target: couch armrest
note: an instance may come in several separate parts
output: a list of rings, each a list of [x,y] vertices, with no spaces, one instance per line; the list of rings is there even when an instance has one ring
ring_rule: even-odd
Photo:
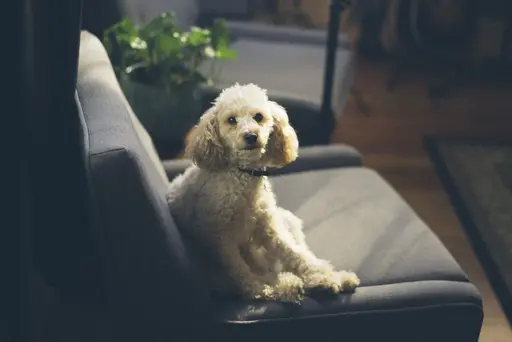
[[[162,164],[169,180],[171,181],[177,176],[182,173],[191,165],[192,165],[192,161],[188,159],[174,159],[170,160],[166,160],[162,161]]]
[[[362,158],[359,152],[354,148],[348,145],[340,144],[334,144],[330,145],[314,146],[300,148],[299,155],[296,161],[280,169],[273,169],[271,172],[272,175],[276,175],[317,170],[345,167],[355,167],[362,166]]]
[[[277,175],[308,171],[345,167],[356,167],[362,165],[362,157],[356,149],[350,146],[342,144],[331,145],[304,147],[300,149],[299,158],[294,162],[280,169],[271,169],[271,175]],[[169,180],[173,179],[178,175],[184,172],[186,168],[193,163],[188,159],[175,159],[162,161],[166,173]]]

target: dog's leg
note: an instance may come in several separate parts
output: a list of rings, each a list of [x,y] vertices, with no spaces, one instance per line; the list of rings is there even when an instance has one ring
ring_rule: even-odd
[[[278,211],[283,219],[285,224],[297,243],[298,244],[307,247],[307,244],[305,239],[305,235],[303,231],[303,225],[302,220],[295,215],[290,211],[280,207],[279,206]]]
[[[289,270],[301,277],[304,282],[305,287],[309,289],[321,289],[333,293],[352,290],[359,285],[359,279],[353,272],[336,272],[329,262],[318,258],[310,251],[306,244],[298,244],[291,230],[286,226],[286,222],[280,214],[279,210],[275,215],[265,215],[265,218],[261,218],[258,231],[260,240],[271,255],[278,257],[282,262],[285,270]]]
[[[255,273],[259,275],[267,275],[271,273],[275,275],[281,272],[282,268],[279,261],[268,257],[268,253],[266,249],[255,241],[253,241],[254,245],[250,244],[245,245],[241,248],[241,252],[242,256],[250,266],[251,270]]]
[[[287,225],[290,232],[293,236],[298,245],[310,251],[305,239],[305,235],[303,231],[303,221],[291,212],[283,208],[278,208]],[[328,261],[316,258],[313,254],[313,257],[317,259],[317,262],[321,264],[323,263],[325,268],[335,273],[334,276],[338,281],[341,286],[341,290],[350,290],[358,286],[360,282],[358,278],[353,272],[341,271],[335,271],[333,266]],[[322,279],[319,279],[315,276],[310,276],[306,281],[306,288],[312,288],[316,287],[315,283]]]
[[[271,294],[272,299],[288,302],[298,302],[304,298],[304,284],[302,280],[291,272],[281,272],[282,268],[278,259],[270,257],[266,249],[261,246],[259,247],[255,246],[245,246],[242,249],[242,256],[247,259],[253,271],[265,277],[265,284],[270,285],[272,289]]]
[[[327,269],[334,270],[333,266],[328,262],[324,260],[317,258],[310,250],[307,244],[304,232],[303,231],[303,224],[301,219],[288,210],[287,210],[278,206],[277,210],[282,221],[285,227],[289,232],[292,236],[294,240],[290,239],[289,244],[295,243],[298,247],[307,250],[307,254],[311,253],[310,257],[315,263],[322,264]]]
[[[293,302],[300,302],[304,297],[305,292],[303,279],[290,272],[283,272],[278,274],[277,282],[273,287],[274,297],[280,301]]]
[[[252,272],[249,266],[241,255],[240,251],[237,247],[230,244],[224,244],[216,249],[219,254],[219,258],[225,269],[229,278],[239,289],[243,296],[252,299],[275,299],[274,292],[271,285],[265,283],[266,278],[258,275]]]

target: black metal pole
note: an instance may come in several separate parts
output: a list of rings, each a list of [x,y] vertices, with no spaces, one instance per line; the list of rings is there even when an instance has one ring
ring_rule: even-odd
[[[343,8],[342,4],[342,0],[331,0],[330,7],[330,17],[328,25],[326,49],[324,72],[323,93],[322,98],[321,115],[325,118],[331,120],[332,118],[332,107],[331,109],[334,76],[335,72],[336,53],[338,42],[338,34],[340,23],[340,16]]]

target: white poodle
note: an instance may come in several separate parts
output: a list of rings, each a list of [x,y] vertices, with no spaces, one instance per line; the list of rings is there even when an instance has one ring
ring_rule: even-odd
[[[169,187],[168,196],[169,207],[187,243],[194,243],[193,250],[202,267],[201,274],[215,293],[225,295],[240,295],[246,298],[300,302],[307,290],[322,290],[334,294],[355,289],[359,284],[359,279],[354,273],[345,271],[336,272],[329,262],[317,258],[307,246],[302,229],[302,221],[289,211],[278,207],[271,185],[267,177],[266,167],[281,167],[295,160],[298,154],[298,141],[284,108],[268,99],[266,91],[253,84],[243,85],[237,84],[224,90],[214,102],[213,106],[203,115],[190,137],[186,152],[195,164],[174,180]]]

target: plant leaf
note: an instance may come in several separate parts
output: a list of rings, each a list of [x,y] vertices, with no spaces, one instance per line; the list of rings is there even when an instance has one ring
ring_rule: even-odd
[[[204,29],[194,26],[193,26],[190,31],[188,35],[188,41],[190,45],[196,46],[200,45],[207,44],[211,41],[211,35],[209,30]]]
[[[226,47],[229,46],[230,41],[229,32],[225,20],[221,19],[217,19],[214,23],[210,30],[211,32],[211,40],[213,48],[217,49],[222,46]]]
[[[155,41],[159,54],[166,57],[170,54],[179,52],[181,47],[181,41],[179,36],[163,35],[156,37]]]
[[[147,43],[139,37],[139,32],[137,28],[131,20],[125,18],[112,26],[105,30],[103,42],[112,62],[114,69],[119,70],[123,70],[130,65],[146,61],[148,60]]]
[[[225,20],[217,20],[210,29],[193,26],[189,32],[182,32],[176,25],[174,12],[165,12],[157,16],[147,24],[139,28],[130,19],[123,19],[105,31],[104,42],[118,76],[127,75],[136,81],[160,87],[168,91],[171,98],[175,94],[187,94],[194,91],[201,84],[212,85],[215,74],[214,68],[208,73],[199,72],[199,66],[206,60],[228,60],[236,58],[236,52],[230,48],[230,38]]]
[[[122,34],[130,36],[136,36],[138,35],[138,31],[134,23],[128,18],[124,18],[118,22],[108,28],[105,32],[106,35],[110,32],[114,32],[116,34]]]
[[[147,49],[147,44],[145,41],[138,37],[130,37],[129,42],[130,46],[134,49],[138,50],[142,50]]]
[[[211,59],[215,58],[216,52],[213,48],[212,46],[206,46],[204,49],[204,54],[207,58],[211,58]]]
[[[217,59],[224,60],[232,60],[236,58],[238,56],[237,55],[236,51],[231,49],[227,47],[221,47],[217,49],[215,56]]]
[[[142,38],[149,39],[153,39],[158,36],[164,34],[171,35],[175,32],[179,32],[179,30],[175,24],[175,17],[174,12],[164,12],[157,16],[152,20],[140,29],[140,34]]]

